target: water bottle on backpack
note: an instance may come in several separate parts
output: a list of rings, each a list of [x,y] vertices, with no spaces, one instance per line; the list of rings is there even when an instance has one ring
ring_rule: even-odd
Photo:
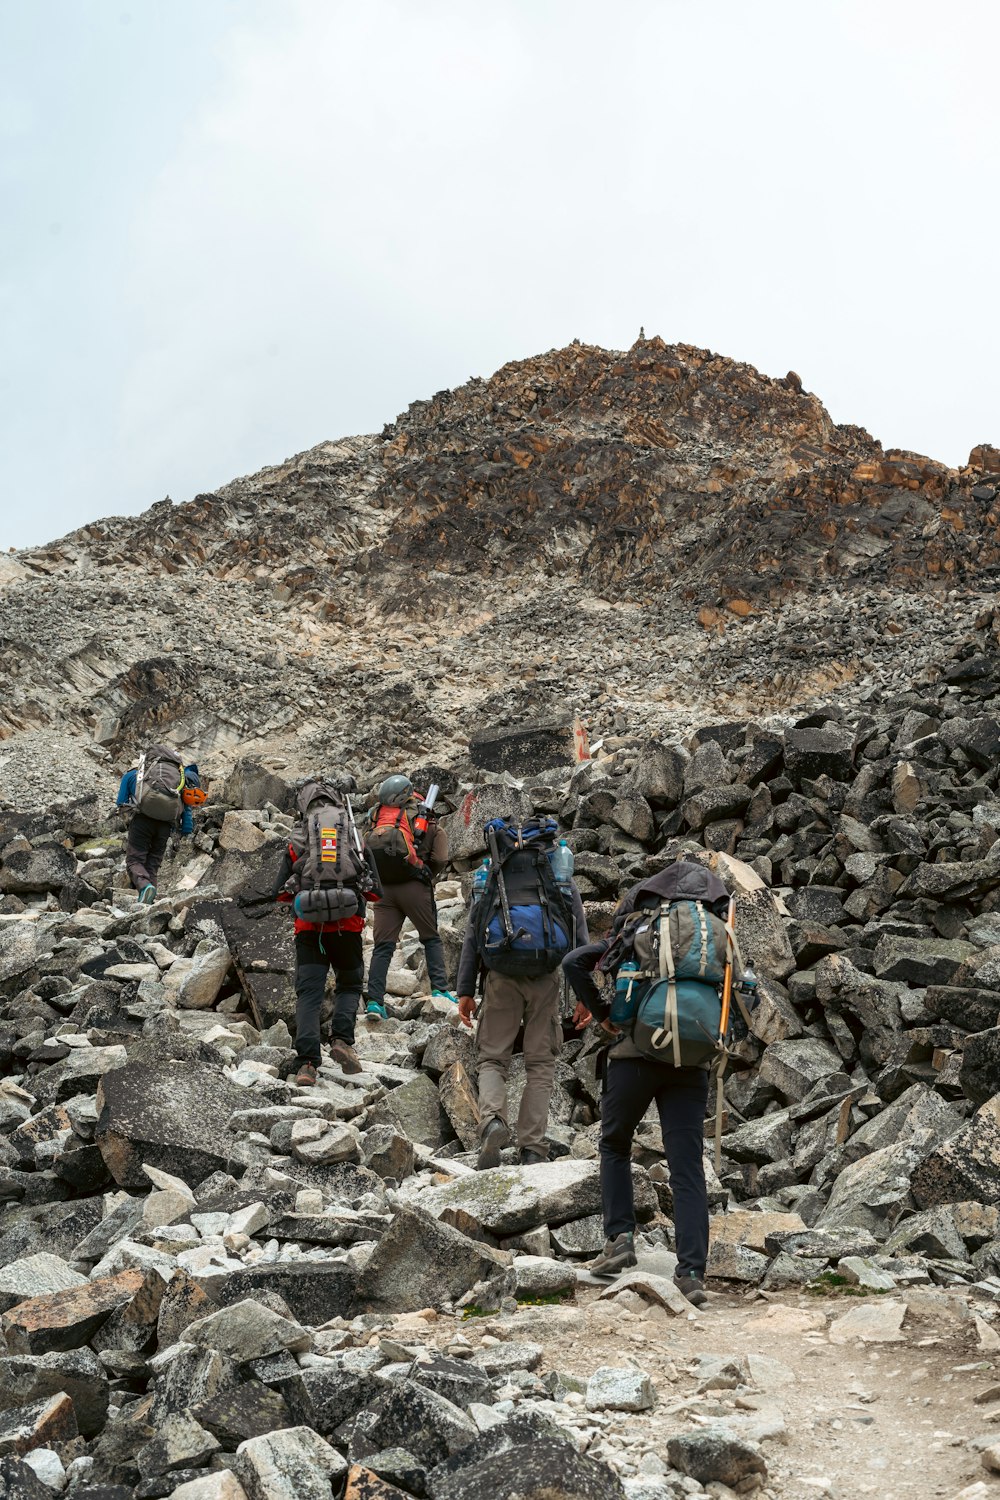
[[[574,858],[573,853],[565,839],[561,839],[557,845],[550,851],[549,856],[550,863],[556,880],[562,890],[568,894],[571,886],[574,870]]]
[[[639,970],[639,964],[633,959],[627,959],[619,967],[615,981],[614,994],[610,1019],[615,1025],[626,1025],[630,1023],[638,1003],[640,986],[634,979]]]
[[[481,864],[473,874],[471,899],[473,904],[483,896],[488,882],[491,864],[489,858],[484,858]]]

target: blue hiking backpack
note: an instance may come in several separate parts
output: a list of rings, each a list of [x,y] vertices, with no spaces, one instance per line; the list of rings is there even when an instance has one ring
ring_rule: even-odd
[[[512,977],[534,978],[555,971],[572,945],[573,917],[570,899],[556,879],[550,858],[556,847],[558,826],[553,818],[534,819],[519,826],[497,818],[484,825],[491,861],[483,893],[475,902],[470,915],[479,956],[486,969]]]

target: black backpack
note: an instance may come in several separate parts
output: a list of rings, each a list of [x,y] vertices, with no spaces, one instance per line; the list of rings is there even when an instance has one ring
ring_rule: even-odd
[[[285,890],[293,895],[296,914],[307,921],[323,923],[340,921],[359,914],[363,894],[370,885],[370,874],[348,799],[327,784],[313,781],[303,787],[298,799],[301,818],[292,833],[290,845],[295,861],[292,873],[285,885]]]
[[[574,921],[570,897],[557,883],[550,857],[555,850],[558,827],[553,819],[532,820],[520,826],[496,818],[486,825],[487,840],[491,851],[491,865],[483,894],[475,901],[470,918],[480,959],[486,969],[511,977],[535,978],[556,970],[572,945]]]

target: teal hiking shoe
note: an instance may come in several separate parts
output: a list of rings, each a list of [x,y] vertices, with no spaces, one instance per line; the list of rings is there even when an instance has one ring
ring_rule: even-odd
[[[138,897],[138,904],[151,904],[156,901],[157,892],[156,887],[151,884],[147,884],[141,890]]]
[[[387,1019],[387,1011],[385,1006],[373,1000],[368,1000],[366,1007],[366,1014],[370,1020],[381,1021]]]
[[[458,1002],[457,996],[445,989],[432,989],[431,994],[433,998],[441,999],[457,1006]]]

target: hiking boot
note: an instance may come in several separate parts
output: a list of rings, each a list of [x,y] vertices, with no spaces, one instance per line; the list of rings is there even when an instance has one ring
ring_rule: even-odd
[[[387,1011],[385,1006],[371,999],[367,1001],[366,1010],[366,1014],[370,1021],[380,1022],[387,1019]]]
[[[432,989],[431,993],[432,998],[441,999],[457,1006],[458,1002],[457,996],[445,989]]]
[[[362,1072],[362,1064],[354,1047],[342,1040],[338,1040],[331,1043],[330,1053],[332,1060],[339,1065],[345,1074],[356,1074]]]
[[[147,884],[141,890],[138,897],[138,904],[151,904],[156,901],[157,892],[156,887],[151,884]]]
[[[510,1142],[510,1133],[506,1124],[500,1119],[495,1117],[488,1124],[482,1135],[476,1166],[476,1170],[488,1170],[499,1165],[501,1151]]]
[[[601,1254],[590,1263],[588,1268],[594,1275],[614,1275],[637,1264],[634,1243],[634,1232],[621,1232],[615,1239],[608,1239]]]
[[[673,1283],[693,1306],[698,1307],[703,1305],[707,1300],[707,1295],[704,1284],[704,1280],[693,1274],[682,1273],[678,1271],[673,1278]]]
[[[317,1067],[309,1061],[301,1061],[295,1079],[295,1085],[300,1088],[311,1087],[315,1085],[317,1080]]]
[[[548,1156],[537,1150],[530,1148],[525,1148],[520,1151],[519,1156],[519,1162],[523,1165],[532,1165],[541,1163],[549,1160]]]

